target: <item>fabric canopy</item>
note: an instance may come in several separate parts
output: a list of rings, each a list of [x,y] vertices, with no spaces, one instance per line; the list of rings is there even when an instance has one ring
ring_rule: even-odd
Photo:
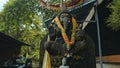
[[[107,7],[108,4],[112,2],[112,0],[105,0],[98,6],[97,10],[98,8],[98,13],[100,28],[101,41],[102,53],[104,56],[109,55],[120,54],[120,48],[119,44],[120,46],[119,40],[120,42],[120,38],[119,34],[120,36],[120,31],[114,32],[116,31],[114,31],[110,28],[108,27],[106,23],[105,23],[107,18],[109,17],[110,13],[110,11]],[[91,8],[95,6],[91,3],[90,3],[84,6],[78,6],[78,7],[77,9],[73,9],[69,11],[76,17],[76,18],[78,22],[83,23],[79,21],[85,21],[86,16],[87,16],[90,11]],[[89,23],[85,29],[88,34],[92,37],[95,43],[96,56],[100,55],[97,53],[99,53],[98,50],[98,40],[97,33],[96,22],[91,22],[90,25]],[[93,17],[92,20],[95,21],[95,17]]]

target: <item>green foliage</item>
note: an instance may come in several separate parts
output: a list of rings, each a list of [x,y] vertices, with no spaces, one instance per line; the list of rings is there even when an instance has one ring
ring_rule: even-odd
[[[41,13],[41,17],[43,20],[43,22],[48,19],[52,17],[58,13],[59,11],[48,9],[41,6],[39,12]]]
[[[28,44],[32,46],[28,47],[29,46],[23,46],[22,48],[21,55],[27,54],[26,55],[26,57],[33,58],[34,60],[38,60],[39,58],[39,51],[40,41],[44,36],[46,33],[43,23],[43,22],[49,18],[51,18],[53,15],[58,13],[60,11],[56,11],[44,8],[45,7],[42,7],[38,1],[39,0],[10,0],[4,5],[4,9],[0,12],[0,31],[3,32],[8,35],[18,40]]]
[[[111,15],[109,17],[107,21],[108,25],[108,26],[112,27],[112,29],[116,31],[119,30],[120,30],[120,0],[113,0],[113,2],[107,7],[109,7],[111,11]]]
[[[40,7],[38,1],[36,0],[10,0],[7,2],[8,3],[4,5],[4,9],[0,12],[0,31],[3,32],[8,35],[23,42],[31,45],[31,47],[27,47],[27,46],[22,48],[22,53],[20,54],[25,54],[26,52],[28,58],[29,57],[30,57],[34,59],[38,60],[39,56],[39,45],[40,41],[42,38],[46,33],[43,27],[44,27],[42,21],[41,17],[39,17],[38,12],[38,7]]]
[[[47,2],[50,4],[55,4],[53,5],[58,4],[60,3],[60,0],[48,0]]]

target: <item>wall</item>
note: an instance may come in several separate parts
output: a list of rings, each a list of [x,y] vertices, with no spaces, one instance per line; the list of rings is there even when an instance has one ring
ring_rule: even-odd
[[[103,68],[120,68],[120,64],[110,63],[112,64],[108,63],[103,63]],[[101,68],[99,63],[96,64],[97,68]]]

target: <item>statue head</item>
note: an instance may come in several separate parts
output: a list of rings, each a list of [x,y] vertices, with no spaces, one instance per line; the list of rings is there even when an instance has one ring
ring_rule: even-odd
[[[59,18],[60,21],[63,27],[66,31],[70,31],[72,28],[72,16],[68,11],[64,11],[60,13]]]

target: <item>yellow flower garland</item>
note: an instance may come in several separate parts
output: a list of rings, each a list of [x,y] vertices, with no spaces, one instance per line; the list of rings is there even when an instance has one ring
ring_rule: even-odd
[[[64,40],[67,45],[68,46],[74,44],[75,40],[75,33],[78,27],[78,25],[74,17],[72,17],[72,23],[73,25],[71,37],[70,42],[69,40],[65,30],[61,24],[61,22],[60,22],[58,17],[57,16],[54,20],[58,27],[59,28],[61,29],[62,36]]]

